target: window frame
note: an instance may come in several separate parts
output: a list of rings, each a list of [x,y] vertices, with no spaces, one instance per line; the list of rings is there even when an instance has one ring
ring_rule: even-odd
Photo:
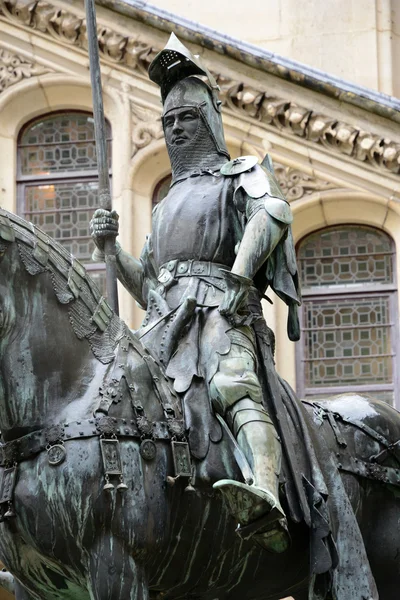
[[[169,174],[163,177],[159,180],[157,182],[155,186],[154,187],[153,192],[151,197],[152,201],[152,209],[154,209],[166,196],[160,199],[159,198],[160,191],[166,184],[169,180],[169,184],[171,184],[172,180],[172,173],[169,173]]]
[[[299,312],[299,316],[301,336],[300,340],[296,345],[295,361],[296,365],[296,384],[298,395],[309,400],[346,393],[372,394],[382,392],[393,392],[393,406],[400,408],[400,374],[396,368],[396,360],[400,355],[399,314],[397,276],[397,266],[395,242],[391,236],[381,228],[355,223],[342,223],[318,229],[303,236],[296,245],[296,252],[297,260],[301,261],[298,255],[300,246],[306,239],[313,235],[331,230],[336,230],[348,227],[368,228],[375,231],[384,233],[390,239],[393,273],[393,282],[389,284],[353,283],[341,285],[321,286],[314,286],[302,290],[303,301],[332,300],[355,299],[363,297],[376,297],[387,296],[389,301],[390,321],[387,325],[390,327],[391,341],[391,348],[393,379],[392,383],[385,383],[329,386],[319,387],[307,387],[305,370],[306,354],[305,346],[306,338],[304,334],[305,326],[304,303]]]
[[[63,183],[98,182],[98,168],[83,170],[56,172],[44,175],[31,174],[23,175],[22,171],[21,148],[31,146],[28,144],[21,144],[22,137],[29,128],[35,123],[48,118],[55,117],[63,115],[76,114],[93,117],[93,112],[78,110],[70,109],[47,112],[30,120],[20,128],[17,140],[16,164],[17,168],[16,184],[17,190],[17,199],[16,210],[17,214],[29,221],[31,212],[26,210],[25,200],[25,191],[28,186],[39,185],[50,185],[53,183]],[[84,266],[88,272],[105,272],[105,262],[84,262]],[[107,122],[110,129],[111,135],[106,141],[107,145],[111,148],[112,138],[112,131],[111,124]],[[109,156],[110,163],[109,170],[110,188],[112,185],[112,161]],[[75,239],[90,239],[90,233],[86,238],[73,238]],[[63,211],[53,210],[51,212],[68,212],[67,210]],[[61,146],[70,142],[60,142]],[[94,140],[84,140],[82,143],[90,141],[96,141]],[[42,146],[42,144],[37,144],[37,146]],[[76,209],[78,213],[80,209]]]

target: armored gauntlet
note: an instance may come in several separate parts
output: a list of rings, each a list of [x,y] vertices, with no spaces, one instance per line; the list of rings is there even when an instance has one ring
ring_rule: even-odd
[[[219,312],[228,319],[233,317],[246,302],[250,289],[253,284],[252,279],[245,277],[224,269],[220,269],[224,276],[226,287],[225,294],[219,308]]]
[[[92,259],[96,262],[104,261],[104,242],[106,237],[113,236],[117,236],[119,231],[119,216],[114,210],[112,211],[105,210],[100,208],[96,210],[90,222],[90,232],[96,246],[94,253],[93,251]],[[119,244],[117,244],[117,253],[119,252],[120,248]]]

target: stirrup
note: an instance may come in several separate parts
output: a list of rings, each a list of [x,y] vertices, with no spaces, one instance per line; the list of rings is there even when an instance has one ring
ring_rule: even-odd
[[[274,521],[269,521],[269,515],[267,515],[246,526],[239,526],[235,532],[244,540],[248,540],[257,543],[257,545],[270,552],[279,554],[285,552],[291,546],[291,538],[287,526],[286,518],[282,518]]]
[[[274,553],[283,553],[290,547],[291,539],[287,527],[286,518],[276,498],[269,492],[256,486],[251,486],[232,480],[220,480],[213,485],[214,489],[220,490],[230,513],[240,524],[235,532],[244,540],[249,540],[255,542],[264,549]]]

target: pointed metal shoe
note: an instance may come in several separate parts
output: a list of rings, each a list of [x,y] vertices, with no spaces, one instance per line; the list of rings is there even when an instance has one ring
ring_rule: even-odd
[[[285,517],[279,506],[277,501],[273,495],[267,491],[255,485],[251,486],[237,481],[227,479],[218,481],[212,487],[221,492],[228,510],[240,525],[246,525],[258,519],[267,513],[271,522]]]

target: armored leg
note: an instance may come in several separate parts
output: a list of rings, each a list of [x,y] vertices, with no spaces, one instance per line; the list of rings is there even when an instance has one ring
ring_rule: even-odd
[[[251,486],[232,480],[220,480],[213,487],[221,491],[229,511],[240,524],[238,532],[242,537],[250,537],[267,549],[276,552],[282,552],[286,550],[290,542],[284,513],[279,501],[278,485],[281,460],[281,445],[270,417],[261,404],[262,396],[261,388],[255,370],[255,361],[249,347],[245,348],[235,343],[227,356],[220,361],[219,369],[210,384],[210,392],[215,408],[226,420],[251,466],[255,480]]]
[[[237,402],[232,408],[227,411],[227,421],[246,457],[255,476],[254,485],[268,491],[271,501],[271,506],[277,506],[284,517],[279,501],[279,476],[281,465],[281,445],[274,426],[268,415],[262,406],[249,398],[245,398]],[[254,512],[238,522],[249,522],[258,517],[258,509],[256,507]]]

